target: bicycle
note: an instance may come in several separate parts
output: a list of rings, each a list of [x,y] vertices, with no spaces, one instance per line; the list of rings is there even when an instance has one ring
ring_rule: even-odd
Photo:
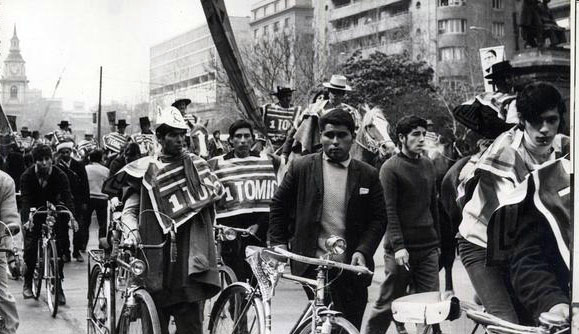
[[[543,312],[538,319],[539,326],[535,327],[529,326],[525,326],[514,324],[487,313],[477,310],[467,310],[466,313],[467,317],[472,320],[478,325],[480,325],[485,329],[486,333],[493,334],[559,334],[570,333],[570,326],[567,320],[560,315],[547,312]]]
[[[223,291],[216,302],[211,314],[209,328],[211,334],[255,333],[264,334],[271,334],[271,297],[280,278],[300,284],[311,289],[314,295],[314,300],[310,301],[290,333],[297,334],[315,333],[319,334],[342,333],[358,334],[358,330],[337,311],[333,310],[325,304],[326,287],[331,284],[326,282],[329,270],[333,268],[350,271],[359,274],[373,274],[367,268],[333,261],[329,259],[332,254],[341,254],[345,249],[345,240],[333,237],[326,240],[331,252],[320,258],[312,258],[296,254],[278,247],[272,249],[250,246],[246,250],[247,260],[250,264],[258,283],[255,287],[240,282],[234,283]],[[283,273],[288,259],[317,266],[316,270],[317,274],[316,279],[311,279]]]
[[[52,317],[56,316],[58,309],[58,304],[57,297],[62,288],[59,266],[59,259],[54,230],[57,215],[64,214],[69,217],[69,225],[72,221],[73,215],[68,208],[62,205],[54,205],[48,201],[46,206],[39,209],[34,208],[30,208],[29,220],[25,227],[31,231],[34,227],[34,217],[38,214],[45,214],[46,218],[42,224],[41,229],[41,238],[39,238],[37,248],[37,261],[34,270],[32,282],[32,290],[34,299],[37,300],[40,296],[42,282],[45,281],[46,289],[46,296],[48,307]]]
[[[439,292],[427,292],[414,294],[399,298],[393,301],[392,306],[392,311],[394,320],[404,323],[412,323],[425,325],[423,333],[428,333],[432,325],[447,320],[451,321],[459,318],[462,312],[465,312],[468,318],[472,320],[475,324],[471,334],[475,334],[480,326],[487,334],[558,334],[569,333],[569,324],[565,319],[555,314],[546,312],[542,314],[539,319],[540,327],[523,326],[511,323],[485,312],[484,309],[473,304],[458,300],[458,298],[454,297],[445,300],[441,300],[441,296]]]
[[[145,248],[160,248],[164,245],[124,245],[121,239],[122,231],[121,212],[113,212],[111,219],[111,228],[109,232],[110,250],[89,250],[88,273],[88,284],[87,333],[92,334],[142,333],[161,334],[161,328],[154,301],[143,285],[142,278],[147,269],[146,259],[142,260],[135,257],[135,253]]]

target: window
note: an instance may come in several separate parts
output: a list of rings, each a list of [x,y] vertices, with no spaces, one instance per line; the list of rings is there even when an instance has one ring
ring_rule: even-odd
[[[288,17],[284,19],[284,28],[289,28],[290,24],[290,18]]]
[[[465,49],[464,47],[447,47],[443,48],[439,48],[439,60],[442,61],[450,61],[463,60],[466,58]]]
[[[17,86],[11,86],[10,91],[10,98],[17,98],[18,96],[18,90]]]
[[[466,0],[438,0],[438,4],[440,7],[455,6],[462,6],[466,5]]]
[[[258,37],[258,29],[255,29],[254,32],[254,39],[257,39]]]
[[[280,26],[280,22],[279,21],[275,21],[277,22],[274,22],[273,27],[273,32],[275,33],[279,31]]]
[[[492,35],[497,38],[504,37],[505,31],[505,27],[503,22],[493,22],[492,25]]]
[[[289,6],[288,1],[288,0],[284,0],[284,8],[288,8],[288,4]]]
[[[278,7],[279,1],[275,1],[277,2],[274,2],[274,8],[273,6],[274,13],[278,11]]]
[[[266,25],[262,27],[263,31],[262,35],[265,37],[268,35],[268,26]]]
[[[253,10],[255,11],[252,11],[254,21],[255,20],[257,19],[257,10]]]
[[[503,0],[492,0],[492,8],[495,9],[503,9]]]
[[[467,20],[463,19],[448,19],[446,20],[439,20],[438,24],[439,34],[461,33],[465,33],[466,32]]]

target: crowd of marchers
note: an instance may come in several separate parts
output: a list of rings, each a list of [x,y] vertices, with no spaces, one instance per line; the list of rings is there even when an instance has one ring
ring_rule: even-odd
[[[168,333],[169,318],[174,318],[178,333],[203,333],[203,303],[221,291],[214,244],[213,224],[249,229],[258,238],[241,238],[224,242],[220,255],[240,281],[256,282],[245,256],[246,246],[280,246],[307,257],[318,257],[328,252],[325,240],[335,235],[346,240],[347,250],[334,260],[375,270],[373,256],[383,240],[385,278],[363,325],[371,278],[330,270],[329,302],[363,333],[385,333],[393,320],[392,301],[410,293],[439,291],[439,271],[455,247],[486,312],[513,323],[533,325],[543,311],[569,318],[569,247],[570,241],[569,138],[563,134],[565,103],[558,89],[546,82],[531,82],[515,94],[509,84],[509,64],[499,64],[490,77],[498,91],[479,96],[455,109],[455,118],[480,135],[478,151],[451,164],[442,179],[428,152],[442,140],[429,121],[408,113],[380,137],[378,133],[385,116],[371,111],[361,111],[342,102],[351,89],[345,77],[335,74],[309,106],[301,108],[292,104],[292,88],[279,86],[272,94],[278,100],[259,109],[262,127],[241,118],[230,125],[226,142],[217,130],[211,135],[186,109],[191,100],[179,99],[171,106],[159,111],[153,129],[148,118],[140,118],[141,133],[127,135],[125,119],[115,123],[117,130],[98,140],[88,137],[76,144],[68,122],[62,121],[55,132],[44,138],[25,129],[18,135],[5,135],[0,150],[0,221],[21,226],[24,234],[24,298],[32,298],[32,281],[43,217],[37,214],[30,222],[30,212],[51,202],[66,205],[74,217],[55,221],[60,275],[66,262],[83,262],[88,242],[92,212],[96,212],[99,239],[108,237],[107,209],[122,210],[123,243],[139,244],[170,237],[162,216],[168,216],[175,225],[175,242],[167,243],[159,261],[149,263],[145,284],[155,303],[163,333]],[[7,293],[6,274],[11,268],[4,257],[0,263],[0,306],[10,333],[14,333],[19,324],[13,297]],[[355,145],[389,158],[379,165],[351,153]],[[292,262],[291,273],[315,279],[315,267]],[[58,293],[58,304],[65,304],[66,285]],[[403,323],[394,323],[399,334],[407,332]],[[169,247],[177,246],[177,257],[172,259]],[[70,243],[69,225],[77,228]],[[159,215],[140,215],[146,210],[155,210]]]

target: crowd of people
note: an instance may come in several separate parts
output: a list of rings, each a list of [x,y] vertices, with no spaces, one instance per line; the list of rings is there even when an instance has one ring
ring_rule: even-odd
[[[425,153],[427,140],[437,140],[428,121],[412,114],[399,119],[392,134],[398,151],[378,169],[350,155],[361,122],[355,109],[342,101],[351,88],[344,77],[336,74],[324,85],[326,92],[303,110],[291,103],[292,88],[280,86],[272,93],[279,101],[263,106],[260,111],[267,131],[261,138],[253,124],[241,118],[229,126],[227,143],[222,141],[220,131],[214,131],[211,139],[204,141],[205,130],[187,112],[188,99],[181,99],[158,112],[154,132],[148,118],[140,118],[141,132],[128,136],[126,120],[116,122],[116,131],[105,136],[100,143],[89,137],[75,144],[68,122],[62,121],[51,137],[28,136],[25,130],[11,143],[7,137],[1,147],[0,220],[18,225],[18,212],[24,229],[24,298],[32,298],[32,279],[42,216],[28,222],[30,209],[44,206],[46,201],[65,204],[74,214],[71,220],[58,219],[56,230],[60,268],[71,260],[82,262],[87,247],[92,213],[96,212],[99,238],[106,238],[108,201],[121,204],[124,243],[159,244],[170,236],[176,239],[159,249],[144,250],[149,259],[145,283],[155,302],[164,334],[172,315],[179,333],[202,333],[204,301],[220,291],[212,224],[249,228],[255,238],[244,238],[224,243],[221,256],[241,281],[253,281],[252,271],[244,260],[246,245],[281,246],[305,256],[318,257],[328,252],[325,240],[333,235],[346,239],[347,251],[334,260],[374,269],[373,256],[383,239],[385,279],[364,327],[367,334],[386,333],[392,320],[392,301],[409,293],[438,291],[442,249],[447,248],[443,226],[456,215],[452,237],[475,290],[487,312],[514,323],[534,324],[541,312],[553,312],[569,318],[569,216],[568,137],[562,134],[565,110],[563,98],[553,85],[542,82],[529,83],[516,94],[508,84],[508,74],[495,68],[491,77],[498,89],[494,99],[483,95],[455,109],[457,119],[487,138],[485,147],[452,169],[451,191],[443,195],[432,162]],[[330,298],[336,311],[340,311],[360,331],[372,278],[331,271]],[[319,146],[300,142],[295,136],[301,122],[308,117],[318,118]],[[314,279],[315,271],[311,266],[292,262],[291,272]],[[0,293],[0,310],[11,310],[14,300]],[[438,203],[453,192],[455,212]],[[6,315],[8,329],[17,327],[17,314]],[[534,192],[542,192],[543,206],[529,199]],[[6,286],[2,279],[8,265],[0,260],[0,287]],[[544,181],[557,175],[559,183],[548,188]],[[395,323],[398,333],[406,333],[405,324]],[[65,304],[64,287],[58,295],[58,303]],[[79,225],[73,234],[71,247],[69,227]],[[546,248],[544,234],[552,241]],[[176,258],[169,259],[176,244]]]

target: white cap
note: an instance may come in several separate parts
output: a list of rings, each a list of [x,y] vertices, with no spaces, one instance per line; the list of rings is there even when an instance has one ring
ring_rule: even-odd
[[[188,130],[189,128],[186,123],[180,111],[176,108],[171,106],[163,109],[159,110],[156,120],[157,127],[163,124],[167,125],[174,128]]]

